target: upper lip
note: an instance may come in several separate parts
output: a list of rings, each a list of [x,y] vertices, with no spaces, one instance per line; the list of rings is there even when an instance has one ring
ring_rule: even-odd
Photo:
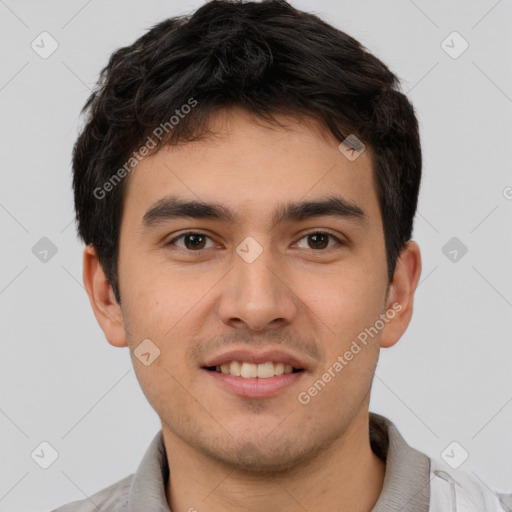
[[[278,349],[269,349],[262,351],[258,351],[243,349],[234,349],[215,356],[208,360],[203,366],[206,367],[213,367],[234,361],[247,362],[255,364],[261,364],[267,362],[278,362],[291,366],[295,369],[300,369],[307,370],[306,364],[297,357]]]

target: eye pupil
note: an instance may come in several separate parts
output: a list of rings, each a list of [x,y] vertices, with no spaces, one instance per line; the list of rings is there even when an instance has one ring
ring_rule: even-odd
[[[199,234],[187,234],[189,235],[185,235],[184,239],[185,241],[185,245],[189,248],[197,249],[198,248],[203,248],[204,244],[204,240],[205,238],[203,235]],[[191,240],[195,240],[192,243],[191,247],[188,246],[190,245],[186,242]],[[200,241],[198,244],[198,239],[202,239],[203,244],[202,246]]]
[[[318,238],[323,238],[325,243],[321,244],[323,243],[318,244],[317,242],[313,242],[315,248],[325,248],[328,244],[328,236],[325,234],[320,233],[316,233],[316,234],[309,235],[310,239],[314,239],[318,242]]]

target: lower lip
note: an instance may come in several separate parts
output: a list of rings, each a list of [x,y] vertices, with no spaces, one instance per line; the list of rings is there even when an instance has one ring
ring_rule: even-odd
[[[221,385],[230,391],[242,397],[257,398],[269,397],[275,395],[284,389],[292,385],[302,378],[305,371],[296,372],[268,378],[244,378],[205,369],[206,372]]]

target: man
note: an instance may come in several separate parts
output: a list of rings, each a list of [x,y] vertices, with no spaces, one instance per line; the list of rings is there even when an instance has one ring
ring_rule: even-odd
[[[394,74],[355,40],[312,15],[294,9],[283,0],[254,3],[210,1],[191,16],[162,21],[132,45],[114,52],[85,108],[88,118],[73,153],[74,187],[79,234],[84,241],[84,281],[97,320],[111,345],[129,348],[139,384],[163,424],[136,473],[83,501],[62,506],[58,511],[289,511],[511,511],[511,496],[494,493],[462,471],[454,471],[409,446],[389,419],[368,412],[372,381],[381,348],[393,346],[405,332],[412,315],[414,294],[421,272],[420,250],[411,237],[421,175],[421,151],[416,117]]]

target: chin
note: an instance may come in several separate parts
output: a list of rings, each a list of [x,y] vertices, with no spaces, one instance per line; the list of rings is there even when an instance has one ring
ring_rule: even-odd
[[[296,467],[301,467],[309,460],[315,457],[322,450],[318,449],[309,449],[301,444],[291,440],[287,443],[280,442],[278,446],[270,443],[265,444],[265,440],[262,440],[263,445],[259,447],[255,444],[251,442],[243,443],[240,448],[230,447],[214,454],[209,454],[232,469],[236,467],[238,470],[257,475],[277,475],[292,472]],[[301,452],[297,451],[297,445],[301,445]]]

